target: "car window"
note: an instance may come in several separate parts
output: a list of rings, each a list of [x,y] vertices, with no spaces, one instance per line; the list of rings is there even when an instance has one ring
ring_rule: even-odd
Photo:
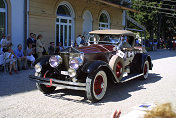
[[[132,46],[132,42],[130,38],[128,37],[121,37],[122,39],[122,44],[121,48],[131,48]]]
[[[105,35],[104,35],[92,35],[91,37],[90,35],[89,42],[91,44],[119,44],[120,42],[120,36]]]

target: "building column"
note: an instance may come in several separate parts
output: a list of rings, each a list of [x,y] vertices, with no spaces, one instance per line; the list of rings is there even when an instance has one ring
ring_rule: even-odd
[[[11,0],[11,31],[12,39],[13,49],[16,49],[18,44],[22,44],[24,48],[24,39],[25,41],[24,36],[24,10],[25,12],[24,7],[24,1],[18,0]]]

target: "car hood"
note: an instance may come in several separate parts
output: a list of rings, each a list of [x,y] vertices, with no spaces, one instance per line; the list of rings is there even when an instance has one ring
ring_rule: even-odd
[[[112,45],[106,45],[95,44],[88,46],[80,47],[77,49],[81,52],[88,53],[95,53],[108,52],[112,52],[116,50],[116,46]]]

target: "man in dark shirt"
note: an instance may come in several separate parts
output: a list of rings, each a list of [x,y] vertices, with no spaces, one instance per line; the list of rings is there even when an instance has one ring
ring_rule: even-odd
[[[55,51],[54,42],[50,42],[50,46],[48,47],[48,51],[49,55],[54,55]]]
[[[35,43],[34,42],[34,40],[33,35],[35,34],[31,33],[30,32],[30,36],[27,40],[27,45]]]

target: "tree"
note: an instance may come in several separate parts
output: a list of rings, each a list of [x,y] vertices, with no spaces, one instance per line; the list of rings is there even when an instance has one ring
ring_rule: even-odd
[[[176,25],[176,10],[173,9],[176,9],[176,2],[171,1],[157,0],[132,0],[133,3],[132,8],[140,12],[136,13],[128,12],[128,15],[133,18],[138,22],[146,27],[148,34],[149,32],[148,38],[152,39],[157,36],[158,42],[160,38],[161,37],[165,40],[167,36],[173,37],[173,35],[176,31],[176,29],[174,28]]]

